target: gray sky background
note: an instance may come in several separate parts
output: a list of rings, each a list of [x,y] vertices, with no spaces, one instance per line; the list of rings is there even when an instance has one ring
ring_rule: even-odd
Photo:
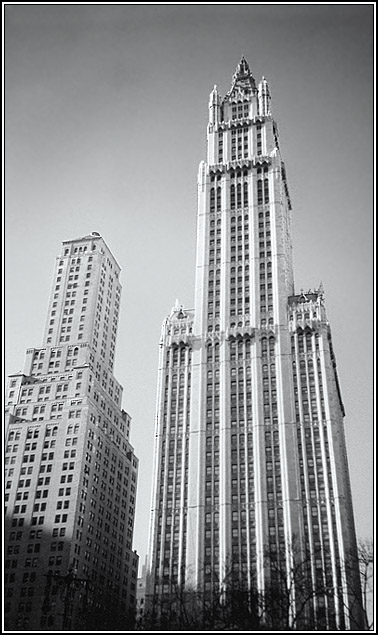
[[[222,95],[229,89],[232,75],[242,54],[247,58],[257,82],[263,74],[270,82],[273,115],[277,121],[293,206],[293,239],[296,290],[314,288],[323,280],[346,415],[346,430],[357,533],[362,539],[373,535],[373,97],[374,8],[372,4],[267,5],[245,4],[198,5],[9,5],[5,6],[6,186],[5,229],[5,374],[22,370],[26,348],[41,345],[54,264],[62,241],[99,231],[121,265],[123,290],[114,374],[124,387],[123,406],[133,418],[131,437],[140,465],[134,545],[143,560],[147,549],[152,467],[158,350],[161,324],[177,298],[188,308],[193,307],[196,236],[197,173],[199,161],[205,159],[208,96],[216,82]]]

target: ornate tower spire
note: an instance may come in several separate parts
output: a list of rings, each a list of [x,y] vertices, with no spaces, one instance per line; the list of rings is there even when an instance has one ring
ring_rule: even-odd
[[[236,74],[241,75],[245,75],[250,73],[250,69],[248,63],[243,55],[237,67],[235,75]]]
[[[231,90],[229,94],[241,88],[244,92],[256,92],[256,85],[255,80],[251,72],[249,65],[243,55],[241,59],[238,64],[235,72],[232,78],[232,85]]]

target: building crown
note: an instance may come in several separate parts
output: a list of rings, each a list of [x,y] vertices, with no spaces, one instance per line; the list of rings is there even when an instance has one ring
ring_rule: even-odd
[[[238,89],[242,89],[245,93],[256,92],[256,84],[248,63],[244,56],[243,56],[238,64],[235,72],[232,78],[232,84],[231,89],[228,94],[229,96]]]
[[[245,76],[249,76],[250,74],[250,68],[244,56],[243,55],[236,69],[236,71],[234,75],[234,79],[236,77]]]

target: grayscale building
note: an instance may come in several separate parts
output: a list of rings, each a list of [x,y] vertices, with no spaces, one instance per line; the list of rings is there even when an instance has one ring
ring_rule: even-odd
[[[121,290],[119,278],[120,268],[103,239],[96,231],[87,236],[63,242],[61,254],[57,258],[42,347],[27,349],[24,370],[10,376],[6,393],[5,435],[5,576],[4,609],[6,630],[66,630],[127,628],[132,622],[136,606],[136,588],[138,557],[132,547],[138,467],[138,461],[129,440],[130,417],[122,408],[122,387],[113,376],[113,369]]]
[[[231,588],[253,588],[259,597],[290,586],[289,626],[294,629],[311,623],[312,627],[344,630],[361,627],[356,541],[344,433],[344,414],[322,285],[313,291],[295,291],[292,259],[291,204],[285,168],[281,155],[277,126],[271,114],[271,100],[268,84],[264,77],[257,86],[244,57],[233,75],[230,91],[222,98],[215,86],[210,95],[206,161],[199,166],[195,306],[189,311],[177,302],[163,324],[160,345],[157,405],[155,458],[150,533],[147,602],[167,616],[176,609],[177,589],[195,590],[205,600],[217,594],[225,601]]]

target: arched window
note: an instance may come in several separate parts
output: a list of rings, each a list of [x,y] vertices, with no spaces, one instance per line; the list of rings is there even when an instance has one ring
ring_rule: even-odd
[[[233,183],[230,187],[230,207],[231,209],[235,209],[235,186]]]
[[[248,183],[246,182],[244,182],[243,187],[243,195],[244,201],[243,203],[244,207],[248,206]]]
[[[215,210],[215,189],[213,188],[211,188],[210,193],[210,212],[214,212]]]
[[[269,182],[267,178],[265,178],[264,181],[264,200],[265,204],[269,202]]]
[[[218,161],[221,162],[223,161],[223,132],[220,132],[218,138]]]
[[[263,203],[263,184],[262,180],[259,180],[257,183],[257,201],[258,205],[262,205]]]
[[[237,188],[237,206],[238,208],[241,207],[242,203],[241,196],[241,185],[242,184],[238,183]]]

